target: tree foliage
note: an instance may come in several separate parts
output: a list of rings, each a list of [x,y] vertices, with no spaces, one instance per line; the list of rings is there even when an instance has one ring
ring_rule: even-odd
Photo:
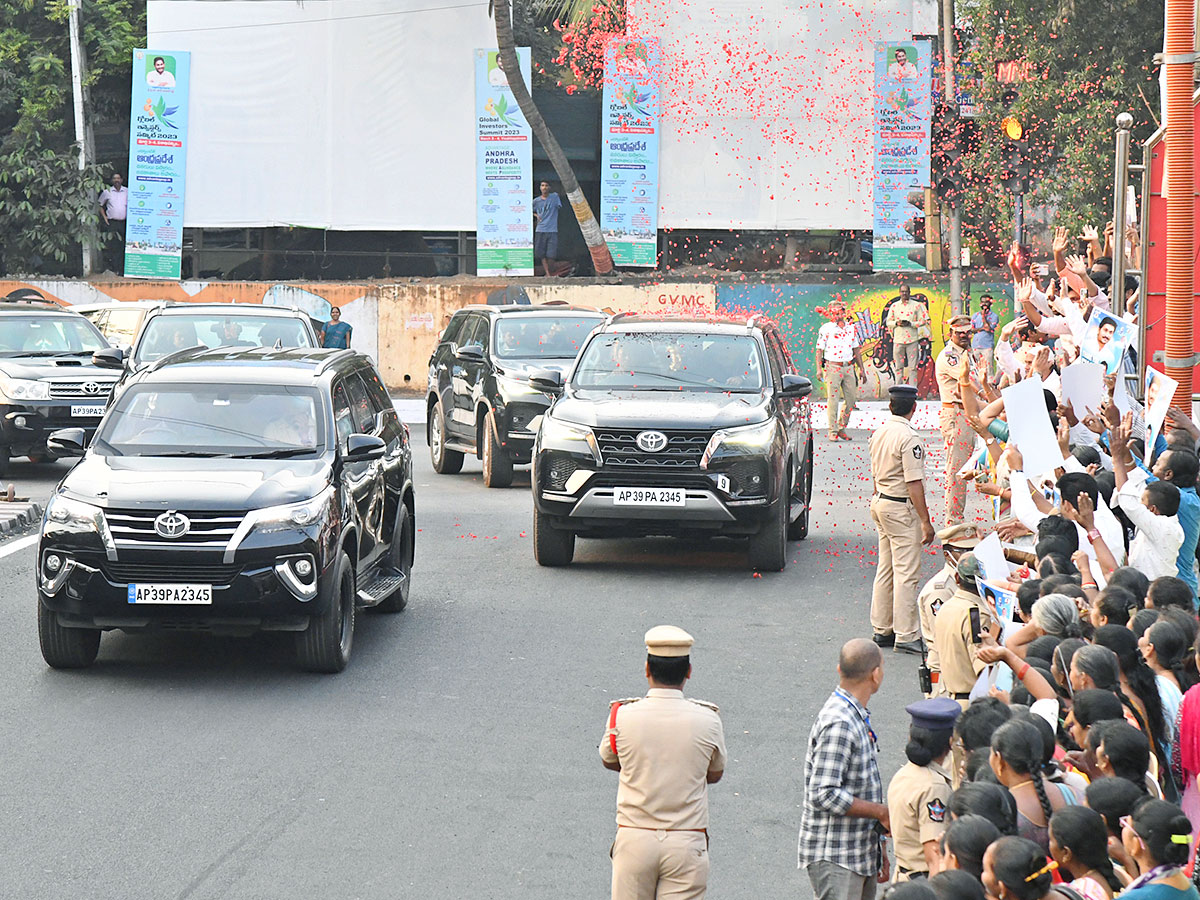
[[[1158,81],[1151,57],[1163,47],[1164,11],[1160,0],[959,0],[957,17],[970,23],[971,38],[963,53],[982,73],[981,148],[966,162],[977,182],[964,203],[964,216],[975,221],[981,246],[991,254],[1011,240],[1012,197],[1000,188],[1001,119],[1011,111],[1022,121],[1041,178],[1027,199],[1030,205],[1053,208],[1055,221],[1076,230],[1084,223],[1100,224],[1111,217],[1115,118],[1123,110],[1133,114],[1136,124],[1132,138],[1137,145],[1157,129]],[[1002,99],[1009,86],[997,80],[997,63],[1024,61],[1029,78],[1018,86],[1018,98],[1007,111]]]
[[[101,165],[79,172],[73,118],[67,0],[0,0],[0,211],[1,269],[11,273],[77,274],[79,246],[96,222],[96,194],[101,185]],[[81,17],[90,104],[87,115],[95,129],[127,134],[129,118],[129,68],[132,50],[143,42],[145,33],[145,0],[83,0]]]

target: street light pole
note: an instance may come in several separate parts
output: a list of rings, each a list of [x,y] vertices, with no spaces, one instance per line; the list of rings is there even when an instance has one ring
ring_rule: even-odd
[[[1125,244],[1126,203],[1129,168],[1130,131],[1134,123],[1132,115],[1124,112],[1116,117],[1116,154],[1114,180],[1112,273],[1109,289],[1109,296],[1114,309],[1122,316],[1125,312],[1125,297],[1124,282],[1126,269]]]
[[[80,22],[81,0],[68,0],[69,18],[68,22],[70,43],[71,69],[75,137],[78,149],[78,167],[81,172],[86,170],[91,152],[91,141],[85,115],[85,91],[84,82],[86,65],[84,56]],[[93,252],[92,229],[88,226],[82,244],[82,272],[85,277],[93,273]]]
[[[955,314],[961,314],[963,310],[961,261],[962,255],[962,223],[960,205],[954,198],[949,201],[950,213],[950,292],[951,308]],[[958,121],[954,73],[954,35],[955,15],[954,0],[942,0],[944,100],[945,104],[954,113],[954,120]]]

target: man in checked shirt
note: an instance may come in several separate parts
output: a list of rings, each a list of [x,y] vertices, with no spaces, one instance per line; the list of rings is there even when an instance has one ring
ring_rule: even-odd
[[[810,734],[804,769],[805,791],[798,846],[798,867],[807,870],[816,900],[874,900],[877,883],[885,883],[889,876],[889,863],[883,836],[891,827],[877,760],[876,742],[867,707],[870,697],[879,690],[883,679],[882,654],[872,640],[853,639],[842,647],[838,661],[839,685],[823,706]]]

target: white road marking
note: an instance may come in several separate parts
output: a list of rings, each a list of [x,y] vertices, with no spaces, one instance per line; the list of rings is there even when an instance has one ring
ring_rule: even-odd
[[[36,544],[41,534],[32,534],[18,539],[11,542],[0,546],[0,559],[14,554]]]

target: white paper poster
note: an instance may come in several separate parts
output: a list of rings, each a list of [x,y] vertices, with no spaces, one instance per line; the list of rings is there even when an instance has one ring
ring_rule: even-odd
[[[1146,465],[1150,464],[1154,457],[1153,450],[1157,436],[1161,434],[1168,410],[1179,383],[1152,367],[1147,366],[1145,375],[1146,381],[1145,391],[1146,453]]]
[[[1015,445],[1023,457],[1023,467],[1026,474],[1032,478],[1051,471],[1063,465],[1063,457],[1046,405],[1044,384],[1039,377],[1033,375],[1002,391],[1009,429],[1009,446]]]

